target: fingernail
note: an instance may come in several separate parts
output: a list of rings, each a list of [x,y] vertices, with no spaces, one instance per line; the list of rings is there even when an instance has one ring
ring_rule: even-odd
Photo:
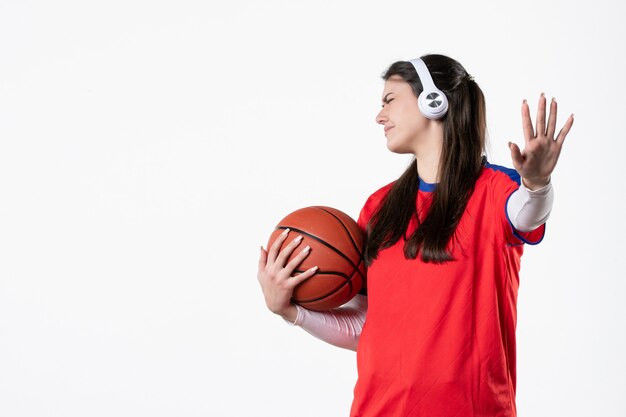
[[[286,228],[282,233],[283,236],[287,235],[290,230],[289,228]]]
[[[314,271],[318,269],[318,266],[315,266],[309,269],[312,271]]]
[[[525,98],[523,101],[523,104],[526,104],[527,102],[527,101]]]
[[[295,240],[295,242],[300,242],[303,238],[302,234],[301,236],[300,234]]]
[[[310,250],[310,246],[306,246],[303,250],[302,252],[305,253],[309,251]]]
[[[543,91],[541,94],[541,97],[544,97],[545,95]]]

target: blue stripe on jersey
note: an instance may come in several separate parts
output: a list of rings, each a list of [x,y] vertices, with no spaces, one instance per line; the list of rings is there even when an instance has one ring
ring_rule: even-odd
[[[492,164],[486,162],[485,167],[490,168],[496,171],[502,172],[508,176],[512,180],[516,182],[519,187],[521,184],[521,178],[518,172],[514,169],[508,168],[503,166]],[[523,237],[522,232],[518,231],[514,226],[511,221],[509,217],[507,208],[508,206],[508,202],[513,193],[511,193],[508,197],[504,208],[506,217],[512,229],[514,235],[523,242],[527,244],[533,245],[537,245],[542,241],[545,236],[545,232],[542,236],[540,240],[536,242],[532,242]],[[546,226],[544,223],[544,229]]]
[[[544,233],[541,238],[541,239],[536,242],[532,242],[523,237],[520,233],[524,233],[523,232],[519,232],[514,226],[511,221],[509,217],[507,208],[508,206],[508,202],[513,193],[511,193],[507,198],[505,205],[505,214],[509,224],[512,229],[513,233],[515,236],[526,244],[535,245],[539,244],[543,239],[545,237],[546,223],[543,224],[544,229]]]
[[[484,167],[493,169],[496,171],[502,172],[509,176],[509,177],[519,185],[521,185],[521,181],[519,173],[514,169],[498,165],[488,163],[487,161]]]

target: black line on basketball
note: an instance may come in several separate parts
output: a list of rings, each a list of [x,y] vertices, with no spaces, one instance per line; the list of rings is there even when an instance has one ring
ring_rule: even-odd
[[[352,277],[357,271],[358,273],[358,268],[355,268],[352,272],[349,277],[347,277],[346,281],[333,290],[322,296],[317,298],[306,300],[299,300],[299,303],[310,303],[324,299],[329,297],[336,293],[345,287],[346,284],[350,285],[349,286],[349,293],[352,293],[352,286],[353,288]],[[340,274],[344,276],[346,275],[344,274]]]
[[[317,298],[310,299],[304,300],[299,300],[299,302],[304,303],[308,303],[318,301],[322,299],[326,298],[334,294],[341,289],[348,283],[350,287],[349,290],[351,294],[352,290],[352,283],[350,278],[354,275],[353,271],[350,276],[344,273],[336,271],[327,271],[321,272],[317,271],[316,275],[320,274],[323,275],[333,275],[343,277],[345,282],[341,283],[336,289],[330,291],[324,295]]]
[[[363,255],[361,251],[360,251],[349,230],[340,218],[338,217],[333,213],[320,206],[315,207],[329,214],[335,218],[341,225],[348,235],[353,246],[361,258]]]
[[[340,276],[347,280],[348,279],[350,278],[347,274],[339,271],[322,271],[318,270],[315,274],[316,275],[327,275],[331,274]],[[294,269],[293,273],[294,272],[303,273],[307,271],[308,270],[304,270]]]
[[[320,238],[305,231],[300,229],[288,226],[282,226],[278,225],[275,230],[280,229],[285,229],[289,228],[289,229],[297,232],[307,236],[317,241],[332,250],[343,258],[353,267],[358,269],[358,267],[344,254],[333,246],[329,244]],[[364,281],[366,279],[360,271],[359,272]],[[359,262],[360,265],[362,257]]]

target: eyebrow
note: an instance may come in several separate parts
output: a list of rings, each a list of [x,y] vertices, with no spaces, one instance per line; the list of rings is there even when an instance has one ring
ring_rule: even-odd
[[[385,103],[387,99],[387,98],[389,95],[394,93],[395,92],[390,92],[386,94],[382,100],[383,103]]]

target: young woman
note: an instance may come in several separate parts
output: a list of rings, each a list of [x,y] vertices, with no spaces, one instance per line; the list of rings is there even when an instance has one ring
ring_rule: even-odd
[[[521,105],[525,148],[509,143],[514,169],[489,164],[485,156],[486,117],[484,96],[480,88],[460,63],[446,56],[433,54],[409,61],[397,61],[386,70],[382,109],[375,120],[383,126],[389,151],[414,154],[413,162],[398,179],[378,189],[366,200],[357,222],[366,234],[367,287],[346,305],[328,312],[312,312],[290,302],[294,287],[314,274],[314,268],[292,278],[291,274],[308,253],[306,247],[291,263],[285,261],[301,242],[297,237],[280,249],[288,236],[288,230],[266,251],[261,247],[258,276],[269,310],[331,344],[356,351],[358,375],[350,417],[398,416],[413,417],[515,416],[516,359],[515,334],[520,262],[524,243],[537,244],[542,240],[554,195],[550,179],[565,139],[573,123],[572,114],[555,138],[557,104],[553,98],[546,127],[546,97],[540,96],[535,132],[525,99]]]

